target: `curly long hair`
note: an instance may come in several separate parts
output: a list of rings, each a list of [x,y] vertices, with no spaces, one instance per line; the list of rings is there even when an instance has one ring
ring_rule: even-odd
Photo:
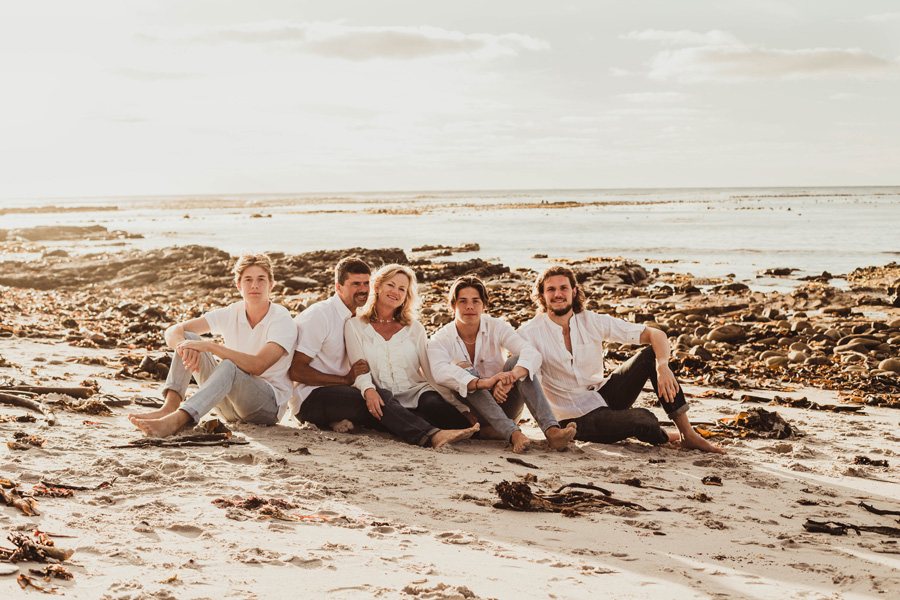
[[[563,266],[555,266],[546,269],[539,275],[532,289],[531,297],[540,312],[547,312],[548,309],[543,295],[544,291],[544,283],[550,277],[563,275],[567,277],[574,291],[572,305],[574,313],[579,313],[583,311],[586,301],[586,297],[580,286],[578,285],[573,271],[567,267]]]
[[[389,264],[381,267],[373,274],[373,292],[369,296],[365,305],[358,310],[358,315],[363,322],[370,323],[376,319],[375,305],[383,283],[401,273],[408,277],[409,283],[404,301],[395,311],[393,318],[403,326],[407,326],[418,319],[418,311],[421,303],[417,288],[417,279],[413,270],[407,266],[396,264]]]

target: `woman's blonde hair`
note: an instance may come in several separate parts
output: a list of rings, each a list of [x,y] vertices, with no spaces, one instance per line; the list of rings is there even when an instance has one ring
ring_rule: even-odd
[[[393,318],[403,326],[408,326],[418,318],[418,311],[421,303],[418,293],[416,276],[413,270],[407,266],[396,264],[389,264],[381,267],[373,274],[373,292],[369,296],[365,305],[358,310],[358,315],[363,322],[370,323],[377,319],[375,305],[383,284],[398,274],[403,274],[408,277],[409,283],[404,301],[395,311]]]

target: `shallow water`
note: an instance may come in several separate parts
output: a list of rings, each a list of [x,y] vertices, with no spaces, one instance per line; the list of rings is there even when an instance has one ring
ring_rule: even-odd
[[[454,260],[477,256],[497,259],[511,267],[541,268],[557,257],[619,256],[649,263],[663,271],[689,272],[699,277],[729,276],[758,285],[783,285],[783,279],[757,278],[757,271],[777,267],[796,267],[796,275],[819,274],[826,270],[835,275],[863,266],[884,264],[900,257],[896,225],[900,220],[900,187],[873,188],[801,188],[609,190],[334,194],[326,195],[297,194],[245,196],[94,198],[2,201],[0,208],[35,206],[116,206],[118,210],[59,213],[11,213],[0,215],[0,228],[7,229],[53,224],[87,225],[94,224],[145,236],[126,243],[142,249],[187,244],[212,245],[233,253],[248,249],[296,253],[313,250],[355,247],[400,247],[406,250],[425,244],[480,243],[481,252],[455,255]],[[109,243],[79,245],[84,252],[109,247]],[[571,208],[554,208],[552,203],[575,203]],[[549,260],[531,258],[536,254],[548,254]]]

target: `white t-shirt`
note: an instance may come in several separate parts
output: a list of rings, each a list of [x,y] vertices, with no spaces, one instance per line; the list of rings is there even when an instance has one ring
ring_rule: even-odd
[[[298,340],[296,351],[312,358],[310,366],[322,373],[342,376],[347,374],[350,369],[344,338],[344,323],[353,315],[340,298],[336,294],[329,299],[312,305],[294,318],[298,332]],[[302,404],[313,390],[322,386],[314,386],[298,383],[294,389],[294,393],[290,403],[292,414],[297,414]]]
[[[597,391],[605,382],[603,341],[608,340],[632,344],[638,344],[645,326],[590,311],[583,311],[573,315],[569,322],[572,353],[566,349],[562,326],[553,322],[546,313],[541,313],[520,327],[518,332],[536,347],[543,359],[540,373],[543,390],[556,417],[561,420],[579,417],[597,408],[607,406],[606,402]]]
[[[243,300],[223,308],[211,311],[203,315],[209,326],[211,333],[222,336],[226,347],[243,353],[257,355],[267,343],[273,342],[282,347],[286,352],[260,376],[272,387],[279,409],[279,418],[285,412],[291,395],[292,385],[288,373],[292,360],[297,337],[297,329],[287,309],[271,302],[267,314],[255,327],[251,327],[247,318]]]

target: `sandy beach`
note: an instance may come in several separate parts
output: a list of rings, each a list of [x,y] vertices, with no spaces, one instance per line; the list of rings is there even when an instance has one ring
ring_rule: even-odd
[[[583,259],[573,264],[589,293],[589,308],[666,329],[692,407],[689,418],[729,451],[725,457],[651,446],[633,440],[611,445],[578,442],[561,454],[537,444],[518,456],[501,442],[469,440],[436,450],[413,447],[379,432],[336,434],[287,419],[273,427],[232,424],[228,445],[146,447],[126,416],[143,409],[132,400],[157,396],[165,364],[161,335],[164,325],[233,301],[226,253],[210,248],[185,247],[70,257],[61,252],[29,263],[0,263],[0,386],[91,387],[90,399],[110,404],[108,415],[73,412],[84,401],[53,393],[35,397],[56,412],[55,426],[33,410],[0,403],[0,436],[0,477],[37,503],[35,515],[0,505],[1,548],[13,550],[12,536],[44,532],[57,548],[75,551],[62,563],[74,578],[46,580],[30,571],[48,566],[34,561],[0,562],[0,594],[18,598],[22,578],[67,597],[120,599],[317,597],[322,598],[498,599],[513,598],[893,598],[900,589],[900,454],[898,374],[900,323],[896,263],[834,276],[850,282],[844,289],[829,286],[830,276],[792,284],[791,292],[758,292],[734,281],[693,279],[658,266]],[[427,250],[413,256],[393,249],[361,251],[369,261],[408,259],[422,277],[423,321],[431,332],[451,317],[439,301],[453,277],[471,271],[487,279],[495,300],[492,312],[518,325],[534,313],[526,294],[534,273],[480,260],[445,262]],[[276,298],[293,313],[327,296],[335,252],[278,257]],[[589,499],[566,513],[497,509],[499,482],[523,483],[549,498],[560,489],[607,497],[598,490],[564,486],[589,484],[637,507],[607,506]],[[742,428],[727,428],[729,418],[776,411],[789,429]],[[51,485],[73,489],[70,497],[40,496]],[[607,358],[610,367],[634,350],[613,347]],[[543,437],[531,419],[522,428],[533,440]],[[654,395],[646,389],[638,405],[652,406]],[[33,423],[13,420],[30,413]]]

